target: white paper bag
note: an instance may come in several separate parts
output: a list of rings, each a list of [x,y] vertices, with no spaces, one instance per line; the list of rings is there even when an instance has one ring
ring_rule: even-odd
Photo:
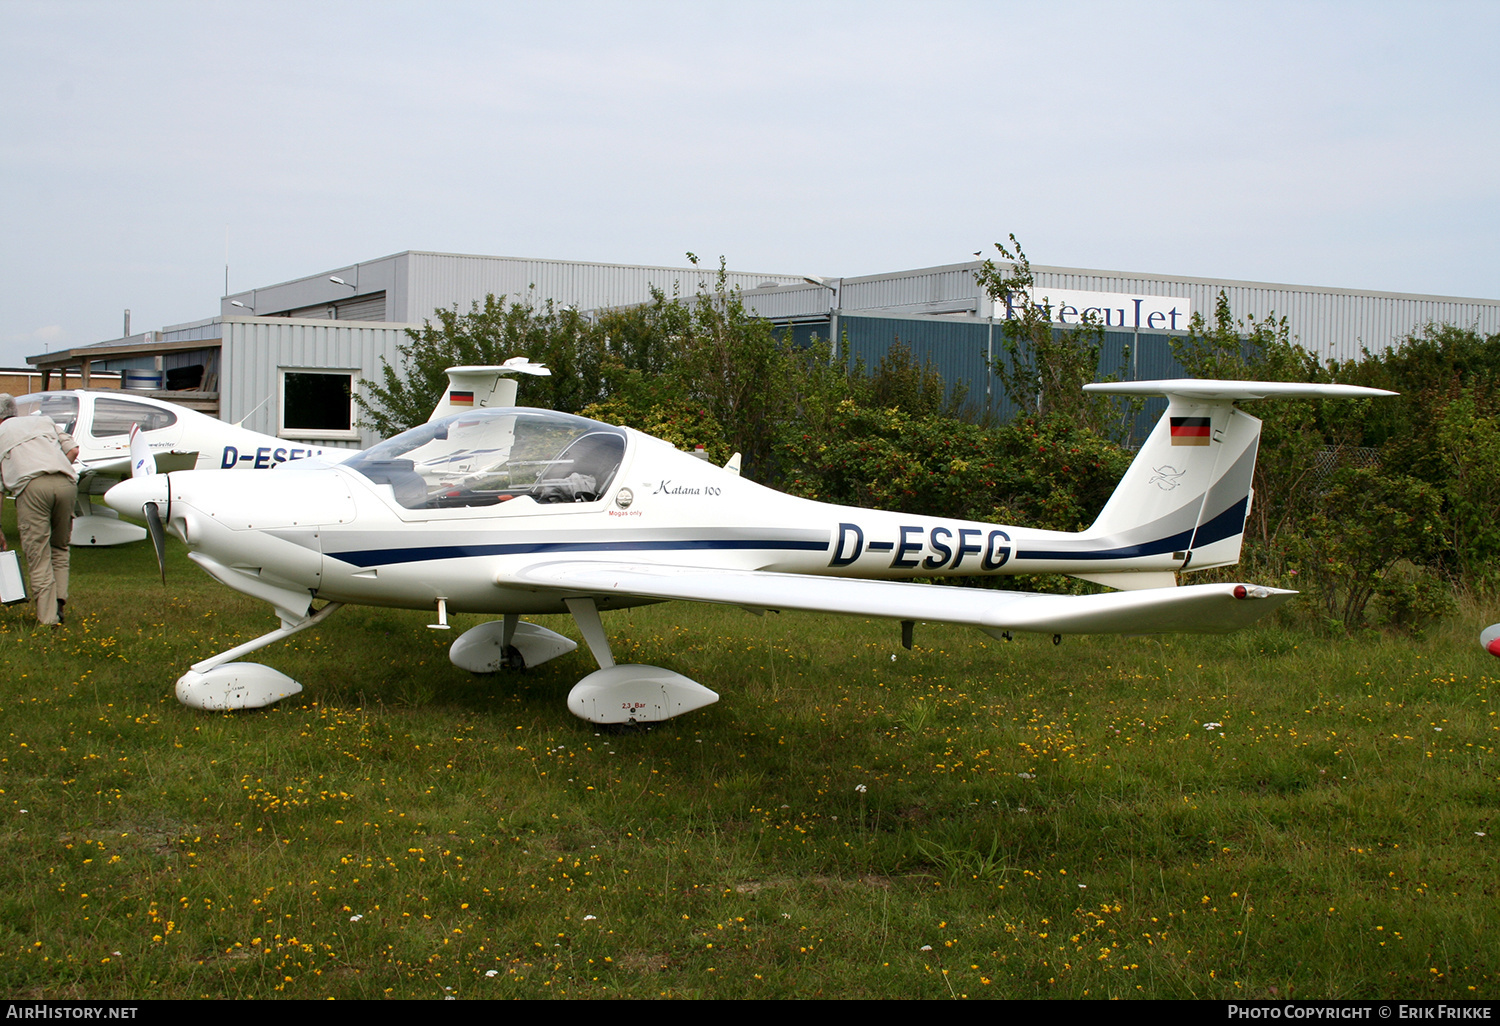
[[[9,605],[26,601],[26,592],[16,549],[6,549],[0,552],[0,604]]]

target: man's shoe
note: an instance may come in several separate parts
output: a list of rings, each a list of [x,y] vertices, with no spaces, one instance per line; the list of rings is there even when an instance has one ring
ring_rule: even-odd
[[[58,626],[65,625],[64,608],[66,604],[66,600],[59,599],[56,604],[58,621],[57,619]]]

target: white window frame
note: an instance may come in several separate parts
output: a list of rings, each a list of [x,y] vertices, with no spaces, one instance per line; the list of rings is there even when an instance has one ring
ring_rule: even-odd
[[[295,440],[347,440],[358,441],[361,437],[357,424],[357,409],[354,399],[361,371],[350,369],[315,367],[279,367],[278,372],[278,388],[277,437]],[[348,430],[332,430],[289,428],[286,424],[286,379],[288,374],[313,374],[348,377],[350,392],[350,406],[348,419],[351,426]]]

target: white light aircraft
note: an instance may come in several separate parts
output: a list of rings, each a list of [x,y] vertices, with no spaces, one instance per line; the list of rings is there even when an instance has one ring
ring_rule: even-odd
[[[74,437],[81,450],[74,466],[79,475],[79,498],[71,535],[72,545],[111,546],[143,540],[147,533],[138,526],[121,521],[112,509],[94,507],[90,495],[101,494],[121,479],[132,476],[132,428],[137,427],[158,471],[203,470],[265,470],[296,461],[317,457],[322,463],[341,461],[359,450],[352,448],[313,445],[262,434],[167,401],[118,390],[69,390],[22,395],[16,399],[18,415],[45,414]],[[520,373],[546,376],[550,371],[519,356],[500,366],[454,368],[449,388],[432,416],[488,405],[514,405],[516,382],[505,375]]]
[[[991,634],[1218,632],[1246,626],[1296,593],[1246,584],[1176,585],[1175,572],[1236,564],[1250,499],[1261,422],[1234,406],[1236,400],[1277,396],[1366,397],[1392,393],[1346,385],[1177,380],[1089,385],[1090,392],[1168,396],[1169,406],[1092,527],[1075,534],[830,505],[788,496],[739,477],[737,457],[722,469],[639,432],[555,412],[505,407],[448,414],[340,463],[262,478],[191,471],[139,477],[116,486],[105,498],[112,508],[165,527],[187,544],[190,558],[230,588],[270,603],[282,625],[261,637],[195,664],[177,681],[176,694],[186,705],[209,709],[253,708],[298,693],[302,685],[270,667],[233,660],[323,621],[345,603],[434,609],[439,629],[454,611],[498,616],[465,632],[449,648],[453,664],[476,673],[534,665],[573,651],[576,643],[519,616],[570,612],[600,668],[581,679],[567,697],[570,711],[597,724],[659,721],[716,702],[716,693],[669,668],[615,664],[599,612],[672,599],[730,604],[755,612],[789,609],[895,619],[908,646],[916,620],[971,625]],[[1077,596],[933,586],[910,578],[1066,573],[1120,590]]]

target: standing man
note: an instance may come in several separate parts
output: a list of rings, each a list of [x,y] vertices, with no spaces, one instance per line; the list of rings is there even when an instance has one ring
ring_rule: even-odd
[[[44,415],[18,417],[15,401],[11,395],[0,392],[0,485],[15,496],[21,545],[28,561],[32,589],[36,600],[38,621],[44,625],[61,626],[68,591],[70,534],[78,481],[72,463],[79,451],[71,436]]]

